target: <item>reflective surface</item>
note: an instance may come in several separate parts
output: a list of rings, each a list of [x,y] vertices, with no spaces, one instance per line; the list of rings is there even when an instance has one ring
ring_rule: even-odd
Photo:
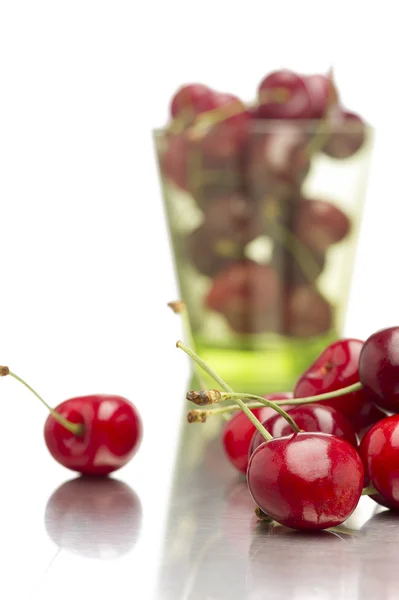
[[[203,445],[198,443],[198,455],[193,451],[200,426],[191,432],[192,425],[185,428],[171,501],[156,599],[228,600],[292,599],[356,599],[395,598],[395,587],[399,582],[395,567],[396,545],[399,540],[399,518],[381,509],[368,498],[363,498],[356,511],[344,525],[331,531],[311,534],[300,533],[282,527],[259,523],[253,514],[254,504],[248,492],[244,478],[235,474],[225,462],[217,434]],[[381,570],[385,571],[384,590],[381,590]]]
[[[25,496],[13,495],[10,481],[4,487],[2,521],[2,564],[7,565],[0,580],[0,597],[15,599],[111,598],[154,600],[220,600],[301,599],[389,600],[398,598],[399,573],[396,567],[399,538],[399,517],[379,507],[368,498],[363,498],[357,510],[343,526],[331,531],[314,534],[298,533],[279,526],[260,524],[253,514],[254,504],[248,493],[244,477],[237,474],[226,462],[220,440],[221,420],[210,420],[205,424],[189,425],[181,421],[182,405],[177,399],[185,386],[183,380],[167,420],[168,426],[164,444],[160,443],[161,427],[154,425],[159,440],[146,438],[147,451],[142,450],[130,465],[108,480],[85,480],[77,478],[46,458],[44,449],[40,459],[48,468],[26,476],[32,482]]]

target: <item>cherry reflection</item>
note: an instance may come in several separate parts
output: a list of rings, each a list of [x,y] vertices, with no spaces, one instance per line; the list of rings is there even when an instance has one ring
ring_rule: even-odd
[[[44,520],[47,533],[54,543],[60,548],[90,558],[112,559],[127,553],[134,547],[140,534],[142,517],[142,510],[140,501],[136,493],[124,482],[111,478],[91,478],[79,477],[66,482],[56,489],[47,502]]]

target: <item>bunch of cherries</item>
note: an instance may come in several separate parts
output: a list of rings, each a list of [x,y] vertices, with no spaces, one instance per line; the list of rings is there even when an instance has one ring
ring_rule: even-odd
[[[332,327],[333,308],[317,288],[317,281],[323,271],[329,248],[348,236],[351,224],[347,215],[332,203],[322,198],[308,198],[302,190],[316,155],[323,154],[339,161],[353,156],[365,143],[365,126],[361,118],[343,108],[331,75],[302,76],[286,69],[268,74],[258,86],[256,101],[249,106],[232,94],[221,93],[201,84],[184,85],[173,96],[170,106],[170,121],[161,160],[162,177],[193,198],[202,215],[201,224],[175,241],[175,248],[179,258],[209,280],[203,303],[204,307],[223,316],[231,331],[240,334],[272,332],[298,337],[306,337],[324,333]],[[249,247],[254,240],[267,237],[270,251],[267,257],[254,259]]]
[[[188,414],[188,422],[205,422],[211,415],[226,414],[242,409],[228,420],[223,431],[223,444],[227,457],[237,470],[246,474],[249,490],[258,506],[257,513],[260,518],[273,520],[292,529],[319,530],[339,525],[349,517],[356,507],[361,495],[367,495],[380,504],[399,511],[399,413],[399,378],[399,327],[392,327],[375,332],[364,342],[357,339],[342,339],[330,344],[299,378],[292,393],[280,393],[264,396],[234,392],[207,364],[182,342],[177,343],[207,374],[214,378],[220,389],[188,392],[187,399],[201,406],[223,402],[221,407],[193,409]]]
[[[53,409],[43,399],[34,389],[6,366],[0,366],[0,377],[11,376],[29,389],[46,407],[50,413],[44,425],[44,436],[47,447],[54,459],[67,468],[85,475],[103,477],[127,464],[137,451],[142,437],[142,423],[136,407],[127,399],[116,395],[100,394],[77,397],[66,400]]]

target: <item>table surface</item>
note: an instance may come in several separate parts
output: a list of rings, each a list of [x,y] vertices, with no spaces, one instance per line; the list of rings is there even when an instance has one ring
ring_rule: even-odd
[[[187,425],[181,405],[174,407],[175,429],[170,432],[174,442],[165,439],[157,445],[162,454],[139,452],[132,465],[106,481],[84,481],[52,464],[25,496],[13,498],[11,480],[2,484],[11,505],[8,513],[3,512],[3,576],[0,583],[1,598],[59,599],[68,598],[181,600],[334,599],[393,599],[398,597],[399,571],[396,567],[399,542],[399,518],[378,506],[368,498],[362,498],[359,507],[347,522],[337,530],[312,534],[303,534],[280,527],[259,524],[253,512],[254,504],[248,493],[245,481],[226,462],[220,442],[221,420],[211,420],[204,424]]]

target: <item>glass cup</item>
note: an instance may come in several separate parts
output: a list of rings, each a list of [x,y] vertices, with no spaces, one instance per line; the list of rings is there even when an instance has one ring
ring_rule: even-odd
[[[188,335],[198,353],[237,391],[262,394],[290,389],[299,375],[330,342],[342,335],[372,147],[372,130],[361,121],[355,119],[351,122],[328,124],[323,121],[254,121],[249,129],[226,123],[200,130],[194,128],[181,132],[157,129],[154,135],[167,218],[181,297],[186,306]]]

